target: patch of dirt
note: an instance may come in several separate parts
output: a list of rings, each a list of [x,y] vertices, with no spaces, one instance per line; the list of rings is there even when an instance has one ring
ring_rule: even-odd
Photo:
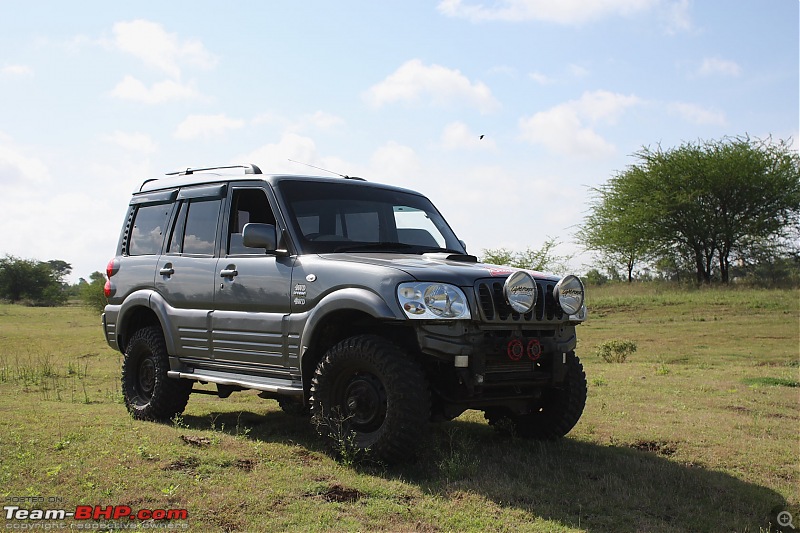
[[[211,440],[207,437],[202,437],[182,435],[179,437],[187,444],[198,447],[203,447],[211,445]]]
[[[328,502],[337,503],[354,503],[364,496],[357,489],[345,487],[337,483],[332,485],[326,491],[306,494],[307,497],[321,497]]]
[[[248,472],[252,471],[255,466],[256,462],[251,459],[237,459],[233,465],[238,468]]]
[[[629,446],[632,448],[642,451],[654,453],[663,456],[671,456],[675,454],[677,450],[676,444],[665,441],[637,441]]]
[[[176,471],[192,471],[200,465],[200,459],[196,457],[190,456],[185,457],[180,457],[174,461],[162,467],[163,470]]]
[[[347,503],[352,503],[358,501],[363,495],[356,489],[344,487],[338,484],[333,484],[326,492],[322,494],[325,499],[330,502]]]
[[[304,466],[308,466],[315,462],[319,461],[319,457],[314,454],[308,450],[304,448],[295,448],[293,451],[293,455],[299,459]]]
[[[752,412],[749,408],[742,406],[735,405],[733,406],[725,406],[724,408],[727,410],[736,412],[744,414],[749,414]]]

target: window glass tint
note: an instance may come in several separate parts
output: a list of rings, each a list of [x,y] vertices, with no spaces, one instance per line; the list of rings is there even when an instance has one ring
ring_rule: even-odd
[[[414,245],[446,247],[445,237],[426,212],[412,207],[404,206],[395,206],[394,211],[395,221],[398,234],[398,241],[402,243]]]
[[[129,255],[151,255],[160,253],[164,232],[167,225],[171,208],[171,204],[157,204],[155,205],[147,205],[139,207],[135,216],[133,229],[131,233],[130,242],[128,250]]]
[[[375,209],[370,211],[348,212],[342,213],[347,231],[348,238],[355,241],[366,242],[380,242],[380,237],[379,233],[380,227],[378,211],[379,210]]]
[[[418,253],[441,250],[463,251],[463,247],[439,213],[425,197],[414,193],[359,184],[321,182],[285,181],[278,185],[287,204],[289,219],[299,237],[299,245],[307,252],[319,253],[367,249],[364,245],[380,245],[381,250],[392,251],[391,244],[396,243],[403,246],[396,247],[396,251]]]
[[[175,222],[167,251],[167,253],[180,253],[184,232],[186,217],[186,213],[188,206],[188,202],[181,202],[180,210]]]
[[[238,189],[233,192],[228,232],[228,254],[263,254],[263,249],[259,250],[244,247],[242,239],[243,228],[248,223],[277,224],[265,192],[261,189]]]
[[[217,225],[221,200],[212,200],[210,201],[192,201],[189,205],[183,242],[182,253],[188,254],[214,255],[217,231]]]

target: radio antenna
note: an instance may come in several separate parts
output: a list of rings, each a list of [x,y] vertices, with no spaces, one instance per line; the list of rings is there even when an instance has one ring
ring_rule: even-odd
[[[361,178],[353,177],[335,172],[321,167],[298,161],[289,158],[288,160],[292,162],[306,166],[326,172],[336,175],[345,179],[349,179],[364,180]]]

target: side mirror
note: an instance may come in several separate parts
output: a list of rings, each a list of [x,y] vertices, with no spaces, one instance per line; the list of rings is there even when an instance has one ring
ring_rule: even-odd
[[[270,224],[254,223],[247,223],[243,229],[243,243],[245,247],[265,249],[267,253],[275,252],[277,247],[277,236],[276,227]]]
[[[459,242],[465,251],[467,250],[467,246],[464,240],[459,240]]]

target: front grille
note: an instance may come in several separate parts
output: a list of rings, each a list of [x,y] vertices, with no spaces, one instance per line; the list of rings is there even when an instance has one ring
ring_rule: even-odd
[[[564,313],[553,296],[553,292],[556,282],[537,280],[537,301],[533,310],[524,314],[517,313],[510,307],[503,294],[503,287],[505,280],[493,279],[484,279],[476,281],[475,290],[477,295],[480,309],[485,321],[498,323],[525,322],[559,321],[564,318]]]

